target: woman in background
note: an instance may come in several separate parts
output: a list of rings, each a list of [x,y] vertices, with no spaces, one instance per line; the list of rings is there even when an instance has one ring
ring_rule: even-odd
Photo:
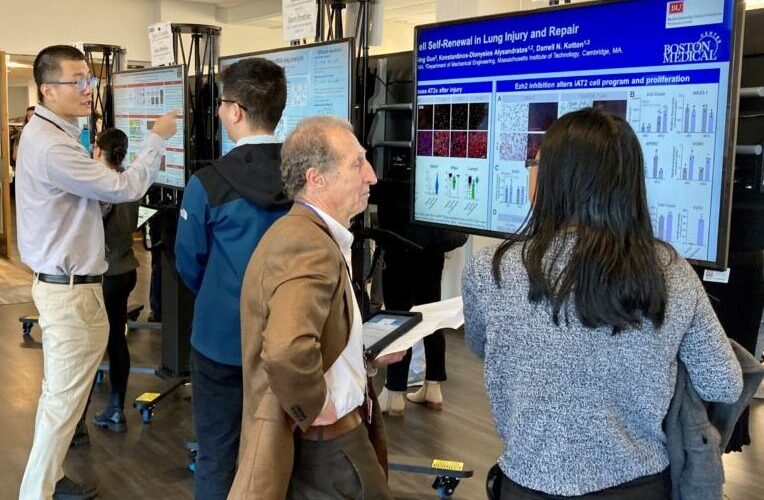
[[[670,498],[669,460],[662,424],[674,392],[678,358],[684,363],[697,393],[707,401],[736,402],[742,388],[741,370],[700,282],[690,266],[668,244],[655,240],[648,210],[640,144],[631,127],[622,119],[591,108],[564,115],[550,127],[541,146],[539,162],[530,162],[532,210],[522,232],[498,246],[478,253],[464,272],[463,285],[466,343],[485,363],[485,380],[495,424],[505,446],[498,463],[503,473],[501,499],[545,499],[579,495],[575,498],[661,500]]]
[[[127,317],[128,298],[136,284],[138,262],[133,251],[133,234],[137,225],[139,202],[112,204],[104,216],[104,228],[108,269],[104,276],[103,287],[104,301],[110,326],[107,350],[109,358],[110,398],[105,410],[94,418],[95,425],[116,432],[125,432],[127,428],[124,413],[124,403],[130,367],[130,356],[125,336]],[[102,162],[110,168],[122,171],[121,165],[127,153],[128,139],[125,133],[112,127],[99,134],[94,151],[94,158]]]

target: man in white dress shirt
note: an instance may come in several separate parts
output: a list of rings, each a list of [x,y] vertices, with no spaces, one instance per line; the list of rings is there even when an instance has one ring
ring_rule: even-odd
[[[101,282],[107,268],[102,217],[99,202],[119,203],[137,200],[143,196],[158,174],[166,139],[175,134],[177,114],[171,113],[157,119],[142,151],[126,171],[119,173],[92,159],[79,141],[77,118],[90,115],[95,80],[91,75],[83,53],[71,46],[52,46],[40,51],[34,63],[34,75],[40,104],[22,134],[18,151],[16,197],[18,244],[21,260],[34,271],[33,299],[39,313],[39,324],[43,332],[44,378],[36,416],[34,440],[20,489],[20,500],[62,499],[67,500],[95,498],[97,488],[78,485],[64,476],[62,465],[77,424],[84,410],[96,371],[106,348],[109,326],[104,306]]]

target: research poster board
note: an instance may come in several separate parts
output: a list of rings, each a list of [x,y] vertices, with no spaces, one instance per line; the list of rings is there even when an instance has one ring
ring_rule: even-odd
[[[126,133],[129,139],[129,149],[122,167],[127,168],[142,149],[146,140],[150,134],[155,120],[162,115],[175,110],[181,112],[177,122],[177,133],[166,142],[166,152],[161,161],[160,173],[155,184],[176,189],[184,189],[186,181],[185,118],[186,79],[183,66],[178,65],[121,72],[115,73],[113,77],[113,89],[115,126]]]
[[[645,162],[645,179],[652,223],[656,236],[672,244],[682,256],[700,264],[721,268],[726,262],[730,211],[742,6],[733,0],[628,0],[590,3],[417,27],[415,36],[416,124],[413,220],[501,238],[522,228],[530,209],[526,161],[536,156],[548,126],[559,116],[584,107],[598,107],[626,119],[638,135]]]
[[[287,81],[287,102],[280,121],[277,125],[274,135],[281,143],[300,121],[307,117],[319,115],[329,115],[350,120],[352,96],[352,64],[353,46],[351,38],[338,41],[293,47],[277,50],[224,57],[220,57],[220,71],[240,60],[255,57],[261,57],[276,63],[284,69]],[[227,154],[235,145],[221,124],[222,138],[222,154]]]

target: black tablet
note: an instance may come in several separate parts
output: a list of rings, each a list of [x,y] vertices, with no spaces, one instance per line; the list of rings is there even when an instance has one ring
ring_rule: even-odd
[[[364,353],[367,361],[373,361],[383,350],[410,330],[416,325],[422,321],[422,314],[418,312],[412,312],[392,311],[384,310],[375,314],[363,324]]]

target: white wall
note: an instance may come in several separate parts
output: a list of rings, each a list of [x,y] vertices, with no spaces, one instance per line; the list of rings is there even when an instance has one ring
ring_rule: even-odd
[[[382,45],[370,47],[369,51],[371,55],[386,54],[413,50],[414,27],[413,25],[396,22],[388,22],[384,24],[383,32]]]
[[[46,46],[54,44],[66,44],[79,41],[90,43],[100,43],[124,46],[128,51],[128,59],[145,61],[150,60],[150,51],[147,33],[148,26],[155,22],[166,21],[180,23],[209,24],[223,27],[221,42],[221,55],[232,54],[279,47],[287,45],[282,39],[280,29],[276,30],[246,25],[234,25],[217,22],[215,5],[172,0],[25,0],[22,8],[17,0],[0,0],[0,49],[10,54],[33,55]]]
[[[46,46],[54,44],[66,44],[79,41],[127,46],[131,59],[149,59],[149,48],[147,34],[147,26],[153,22],[155,2],[151,0],[22,0],[0,0],[0,49],[10,54],[22,54],[33,55]]]
[[[229,55],[262,50],[287,46],[287,42],[283,40],[281,29],[269,29],[256,26],[227,24],[218,21],[216,14],[216,5],[196,3],[174,0],[163,0],[156,3],[156,22],[188,23],[214,25],[222,28],[220,44],[220,55]]]

